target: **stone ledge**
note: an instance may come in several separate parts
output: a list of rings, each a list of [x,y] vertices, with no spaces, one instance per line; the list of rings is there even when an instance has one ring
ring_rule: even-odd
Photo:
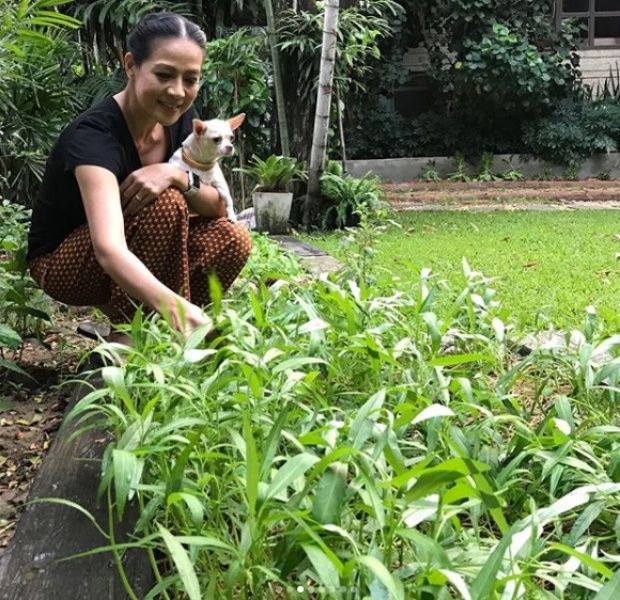
[[[430,161],[434,161],[433,169],[443,178],[456,171],[452,157],[412,157],[408,158],[368,159],[346,160],[346,171],[357,178],[369,173],[385,181],[398,182],[408,182],[419,178],[426,170]],[[534,178],[539,176],[543,173],[547,173],[552,177],[562,177],[566,167],[536,159],[531,159],[524,155],[494,155],[491,170],[495,172],[507,171],[511,168],[518,169],[527,178]],[[620,178],[620,153],[611,153],[598,155],[585,161],[578,169],[579,178],[595,177],[602,173],[608,173],[611,178]],[[470,175],[474,175],[479,172],[479,165],[468,165],[466,171]]]

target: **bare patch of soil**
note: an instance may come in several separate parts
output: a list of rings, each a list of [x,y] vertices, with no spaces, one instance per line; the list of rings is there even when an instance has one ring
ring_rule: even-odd
[[[559,209],[566,208],[620,208],[620,180],[605,181],[589,179],[574,181],[508,181],[486,182],[427,182],[415,181],[395,184],[387,183],[382,186],[391,205],[397,210],[413,210],[422,208],[437,207],[468,209],[483,207],[506,208],[526,208],[530,206],[546,206]]]
[[[85,318],[78,313],[66,312],[55,317],[55,322],[46,329],[39,338],[27,339],[20,351],[13,356],[4,348],[4,356],[19,365],[29,376],[0,369],[0,555],[13,536],[20,509],[27,499],[32,480],[62,421],[63,413],[71,392],[70,382],[76,375],[86,351],[93,346],[92,342],[76,334],[77,323]]]

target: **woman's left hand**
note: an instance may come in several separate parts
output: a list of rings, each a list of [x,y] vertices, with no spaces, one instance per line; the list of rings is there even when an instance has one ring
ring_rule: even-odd
[[[179,186],[182,179],[186,177],[185,173],[175,166],[168,163],[160,163],[143,167],[130,174],[120,185],[121,201],[124,216],[133,215],[154,201],[163,191],[172,186]]]

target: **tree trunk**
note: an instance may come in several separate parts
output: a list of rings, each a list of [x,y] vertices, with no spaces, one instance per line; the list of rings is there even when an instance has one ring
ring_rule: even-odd
[[[310,159],[308,187],[308,192],[304,214],[304,226],[307,228],[312,225],[320,213],[322,202],[320,190],[320,178],[324,170],[332,93],[332,86],[335,63],[339,12],[339,0],[326,0],[320,69],[313,137]]]
[[[273,7],[271,0],[264,0],[269,44],[271,52],[273,69],[274,85],[278,124],[278,129],[281,149],[284,156],[290,156],[290,149],[289,138],[284,99],[279,52],[277,45]]]

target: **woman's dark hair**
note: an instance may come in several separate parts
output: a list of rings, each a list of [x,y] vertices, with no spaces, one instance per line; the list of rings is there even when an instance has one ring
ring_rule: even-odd
[[[140,20],[128,37],[127,44],[128,51],[132,54],[135,64],[139,66],[150,57],[153,42],[162,38],[187,38],[192,40],[204,50],[206,42],[206,35],[198,26],[180,15],[168,12],[160,12],[147,15]]]

